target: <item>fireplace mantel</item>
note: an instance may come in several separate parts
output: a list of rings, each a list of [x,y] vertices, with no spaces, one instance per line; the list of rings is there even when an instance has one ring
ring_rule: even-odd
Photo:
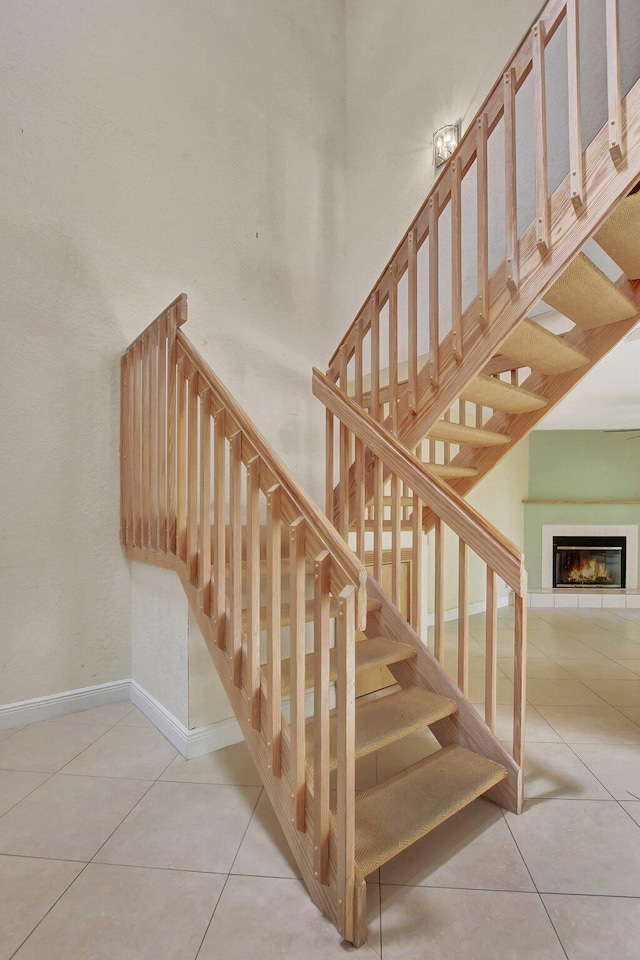
[[[556,525],[542,524],[542,589],[549,589],[553,588],[553,537],[572,536],[627,537],[627,558],[626,581],[627,589],[638,590],[638,525]]]

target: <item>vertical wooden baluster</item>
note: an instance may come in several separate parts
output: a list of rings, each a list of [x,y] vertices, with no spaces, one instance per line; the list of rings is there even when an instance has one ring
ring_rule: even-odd
[[[334,416],[327,408],[326,415],[326,470],[325,489],[326,515],[331,524],[335,524],[334,495],[335,484],[334,479]]]
[[[187,561],[187,448],[187,413],[186,392],[187,388],[186,369],[186,359],[184,355],[180,355],[177,365],[177,509],[176,513],[177,521],[177,554],[183,562]]]
[[[429,332],[429,369],[430,383],[433,388],[437,387],[439,382],[439,257],[438,224],[439,211],[437,193],[429,201]]]
[[[342,537],[347,541],[350,524],[349,470],[351,461],[350,452],[350,436],[348,427],[341,422],[339,432],[340,450],[339,461],[340,507],[339,524],[338,529]],[[340,387],[347,394],[347,358],[345,348],[340,347]]]
[[[570,195],[576,213],[580,213],[584,205],[584,165],[582,144],[581,96],[579,25],[578,0],[567,0],[568,88],[569,143],[570,161]]]
[[[355,857],[355,622],[355,587],[351,585],[344,588],[338,599],[338,614],[336,631],[337,669],[336,697],[337,711],[337,870],[339,907],[339,931],[345,940],[353,938],[354,873]]]
[[[515,369],[511,371],[510,379],[512,386],[518,386],[518,369]]]
[[[617,164],[622,161],[624,152],[622,141],[623,137],[620,62],[619,0],[606,0],[606,35],[607,69],[608,115],[609,143],[609,150],[612,160]]]
[[[459,160],[453,160],[451,167],[451,267],[452,289],[452,353],[457,360],[461,360],[463,356],[462,305],[462,216],[461,193],[461,172]]]
[[[519,284],[519,256],[518,233],[516,138],[516,122],[515,101],[516,89],[515,70],[511,67],[505,74],[503,80],[504,112],[505,170],[505,224],[506,246],[506,273],[507,285],[513,294],[517,291]]]
[[[356,553],[362,562],[364,558],[365,546],[365,527],[364,523],[365,503],[365,477],[364,472],[365,448],[361,440],[356,437],[354,454],[355,460],[355,505],[356,537]],[[355,354],[355,400],[361,407],[363,402],[363,359],[362,355],[363,335],[363,317],[359,318],[357,330]]]
[[[467,424],[466,415],[466,401],[460,399],[458,406],[458,422],[464,426],[468,425]]]
[[[134,546],[141,547],[143,542],[142,537],[141,475],[141,417],[142,413],[141,396],[141,344],[139,340],[133,345],[132,352],[133,376],[133,408],[132,459],[133,489],[132,498]]]
[[[417,280],[417,234],[415,228],[411,228],[408,234],[408,272],[407,276],[408,282],[408,398],[411,411],[415,413],[418,408],[418,347],[417,324],[417,297],[418,293]],[[397,412],[394,428],[394,434],[397,434]],[[397,287],[396,289],[396,316],[397,314]]]
[[[168,378],[168,403],[167,448],[168,471],[167,480],[167,539],[168,551],[177,554],[177,488],[176,465],[176,430],[177,408],[177,388],[176,377],[177,371],[176,310],[174,306],[169,312],[167,323],[167,356]]]
[[[127,546],[127,512],[126,505],[128,490],[128,451],[127,430],[128,382],[127,355],[125,354],[121,359],[120,365],[121,369],[120,420],[120,542],[123,546]]]
[[[150,406],[149,437],[150,459],[150,544],[153,551],[158,549],[158,523],[159,507],[158,484],[159,476],[158,453],[158,353],[159,346],[158,337],[158,324],[154,323],[149,332]]]
[[[468,606],[468,567],[467,548],[465,543],[460,537],[459,542],[458,591],[458,650],[457,681],[459,689],[466,697],[468,690],[468,650],[469,632],[468,619],[469,615]]]
[[[290,776],[292,796],[293,819],[296,830],[305,831],[306,775],[305,681],[306,602],[305,597],[306,560],[305,547],[305,519],[299,516],[290,527],[290,655],[291,661],[290,684],[291,695],[290,706],[290,734],[291,742],[290,765]]]
[[[211,391],[206,385],[200,396],[200,507],[198,584],[203,612],[209,617],[211,610],[211,442],[210,438],[211,430]]]
[[[392,473],[391,480],[391,538],[392,600],[395,605],[399,606],[401,590],[401,479],[396,475]]]
[[[377,291],[370,298],[371,351],[371,415],[376,420],[380,420],[380,363],[379,300]]]
[[[136,412],[135,387],[135,351],[132,347],[127,352],[128,388],[128,483],[129,488],[128,497],[128,542],[131,546],[135,545],[136,527],[135,499],[136,477],[135,438],[136,428],[135,424]]]
[[[249,719],[254,729],[261,730],[260,701],[260,556],[260,515],[259,510],[260,482],[260,458],[256,456],[248,461],[247,488],[247,664],[247,677],[249,712]]]
[[[489,235],[488,212],[488,168],[487,147],[488,135],[486,113],[478,117],[476,132],[476,165],[477,187],[477,235],[478,239],[477,256],[478,310],[478,319],[481,326],[486,327],[490,320],[489,278]]]
[[[398,307],[397,284],[395,276],[395,270],[392,265],[388,271],[389,296],[388,303],[388,378],[389,416],[391,420],[391,431],[397,435],[398,423],[398,412],[397,408],[398,400]]]
[[[313,766],[314,788],[314,874],[320,883],[329,883],[329,784],[330,750],[329,691],[330,683],[330,637],[329,633],[330,597],[330,554],[324,550],[314,561],[314,762]]]
[[[267,491],[267,657],[267,735],[271,761],[270,768],[273,775],[278,778],[281,774],[281,581],[281,488],[277,483]]]
[[[158,323],[158,467],[159,471],[158,484],[158,548],[165,553],[167,549],[167,351],[167,330],[166,315],[162,315]]]
[[[141,429],[142,473],[142,546],[150,548],[150,445],[150,370],[149,331],[142,338],[142,410]]]
[[[198,374],[191,366],[188,387],[188,414],[187,441],[188,445],[187,464],[187,561],[189,569],[189,579],[192,584],[197,585],[198,571],[198,444],[199,437],[198,430]]]
[[[475,404],[475,428],[482,428],[483,424],[483,406],[480,404]]]
[[[547,255],[551,247],[549,213],[548,179],[546,98],[545,67],[545,32],[544,21],[540,20],[532,28],[534,102],[535,168],[536,202],[536,239],[538,251],[543,258]]]
[[[422,631],[422,596],[423,562],[422,554],[423,536],[422,516],[423,512],[423,504],[414,491],[413,495],[412,518],[412,549],[411,572],[411,625],[419,637]],[[416,449],[416,458],[421,459],[421,443]]]
[[[486,617],[486,649],[485,672],[485,721],[491,730],[495,731],[496,710],[497,650],[497,580],[495,572],[487,566]]]
[[[444,658],[444,529],[440,518],[436,518],[434,525],[434,552],[435,580],[434,603],[434,656],[442,665]]]
[[[374,486],[374,540],[373,544],[374,562],[374,578],[380,585],[382,581],[382,552],[384,521],[384,490],[383,463],[375,454],[371,454],[374,458],[374,470],[373,474]]]
[[[236,687],[240,687],[242,680],[242,471],[242,431],[237,431],[230,438],[229,479],[230,501],[230,566],[231,582],[230,586],[231,640],[231,650],[232,678]]]
[[[527,583],[525,570],[522,588],[524,593],[515,595],[515,622],[514,629],[515,633],[514,668],[514,707],[513,730],[513,755],[520,768],[524,766],[526,708],[526,673],[527,651]]]
[[[214,576],[214,621],[218,646],[223,650],[226,646],[226,586],[225,582],[226,560],[226,510],[225,499],[226,417],[225,410],[221,408],[214,413],[214,545],[213,554]]]

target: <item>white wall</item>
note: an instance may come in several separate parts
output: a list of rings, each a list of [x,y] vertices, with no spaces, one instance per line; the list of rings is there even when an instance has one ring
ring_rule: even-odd
[[[301,3],[297,0],[193,0],[186,5],[167,0],[8,0],[0,8],[0,102],[2,317],[2,468],[0,484],[3,641],[0,650],[0,701],[18,700],[131,675],[129,570],[118,545],[118,432],[119,356],[129,341],[181,290],[188,292],[191,318],[186,331],[307,487],[322,490],[323,416],[310,391],[310,365],[324,362],[343,326],[336,309],[343,239],[345,102],[344,7],[342,0]]]

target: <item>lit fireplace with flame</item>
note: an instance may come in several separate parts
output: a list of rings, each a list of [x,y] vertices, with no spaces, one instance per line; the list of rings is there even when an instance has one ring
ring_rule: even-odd
[[[625,587],[626,565],[626,541],[623,537],[611,536],[553,536],[553,587],[576,588],[609,588],[620,589]]]
[[[571,583],[580,584],[590,583],[595,584],[608,584],[613,581],[608,571],[606,562],[603,562],[592,556],[587,556],[580,560],[569,569],[566,575],[566,580]]]

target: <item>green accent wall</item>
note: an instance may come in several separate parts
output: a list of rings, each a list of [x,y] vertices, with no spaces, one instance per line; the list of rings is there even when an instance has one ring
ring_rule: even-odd
[[[529,499],[591,499],[640,500],[640,440],[631,440],[632,433],[609,433],[602,431],[534,431],[529,437]],[[524,547],[530,587],[541,587],[542,542],[542,524],[640,524],[640,504],[524,504]]]

